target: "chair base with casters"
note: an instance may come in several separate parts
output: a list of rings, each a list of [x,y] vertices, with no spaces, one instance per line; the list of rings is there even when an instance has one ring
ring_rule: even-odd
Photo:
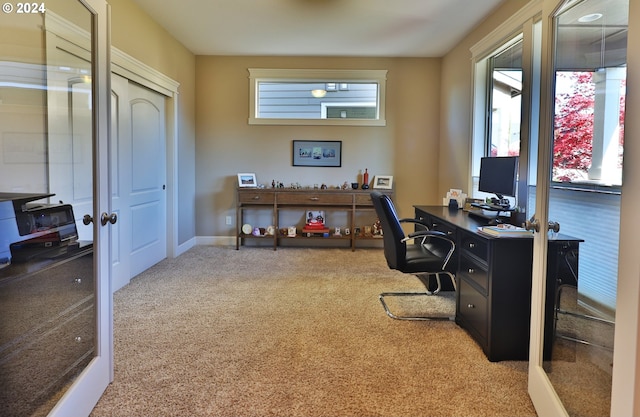
[[[577,292],[578,284],[578,250],[570,249],[564,253],[563,260],[564,262],[563,266],[564,273],[557,278],[557,286],[555,295],[554,312],[553,333],[554,337],[585,345],[612,351],[613,347],[604,346],[582,337],[578,334],[573,335],[569,334],[564,334],[558,331],[558,322],[561,316],[569,316],[583,320],[587,322],[599,323],[605,326],[614,326],[615,322],[610,320],[583,313],[566,310],[561,308],[561,300],[564,289],[571,289]]]
[[[444,269],[455,250],[455,244],[445,233],[429,230],[428,226],[418,219],[399,219],[392,201],[387,195],[375,191],[371,193],[371,198],[382,227],[384,246],[384,254],[389,268],[418,277],[425,287],[425,292],[385,292],[380,294],[379,298],[387,315],[393,319],[404,320],[454,320],[454,316],[440,314],[427,316],[411,316],[395,314],[391,312],[384,297],[415,297],[419,296],[434,297],[442,290],[441,274],[447,275],[451,280],[455,291],[456,283],[454,275]],[[401,223],[411,223],[415,225],[416,231],[405,235]],[[436,288],[432,290],[429,283],[431,277],[435,277]]]
[[[441,315],[419,316],[411,316],[397,315],[392,313],[388,305],[385,301],[385,297],[428,297],[437,295],[442,290],[440,274],[445,274],[451,279],[454,289],[456,289],[456,284],[455,277],[449,271],[443,271],[443,272],[421,275],[416,275],[425,286],[426,290],[425,292],[384,292],[379,295],[379,299],[387,315],[391,318],[398,320],[411,320],[415,321],[422,320],[442,320],[455,321],[455,315]],[[429,288],[429,276],[434,275],[438,286],[432,292]]]

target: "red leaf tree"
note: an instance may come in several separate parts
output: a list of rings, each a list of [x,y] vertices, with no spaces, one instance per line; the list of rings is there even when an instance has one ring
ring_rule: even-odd
[[[554,122],[553,169],[553,180],[558,181],[569,181],[580,177],[579,172],[586,172],[591,165],[593,137],[595,90],[595,86],[593,82],[593,74],[589,72],[572,73],[557,73],[557,79],[572,83],[571,92],[564,92],[556,95],[556,106]]]
[[[595,85],[592,72],[557,72],[557,84],[563,86],[565,91],[557,93],[555,103],[553,161],[553,180],[566,182],[587,177],[587,171],[591,167],[594,125]],[[623,92],[620,96],[620,103],[619,124],[620,128],[618,162],[618,167],[622,167],[622,161],[624,136],[625,99],[627,95]],[[622,88],[626,88],[626,82],[622,82]]]

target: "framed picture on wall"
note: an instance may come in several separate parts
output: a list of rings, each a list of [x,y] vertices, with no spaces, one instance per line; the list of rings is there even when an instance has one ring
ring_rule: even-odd
[[[257,184],[256,177],[255,173],[239,173],[237,174],[238,178],[238,186],[242,188],[243,187],[257,187]]]
[[[376,175],[374,178],[373,184],[373,188],[376,189],[392,189],[393,181],[393,176],[385,175]]]
[[[324,167],[341,167],[341,153],[342,141],[321,141],[293,140],[292,166],[299,166]]]

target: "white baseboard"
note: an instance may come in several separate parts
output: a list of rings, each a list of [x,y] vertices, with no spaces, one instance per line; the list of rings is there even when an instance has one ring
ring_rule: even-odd
[[[235,246],[236,242],[236,236],[198,236],[194,239],[196,240],[196,245],[221,246]]]
[[[187,251],[197,245],[197,241],[195,237],[194,237],[183,243],[178,245],[175,256],[179,256]]]

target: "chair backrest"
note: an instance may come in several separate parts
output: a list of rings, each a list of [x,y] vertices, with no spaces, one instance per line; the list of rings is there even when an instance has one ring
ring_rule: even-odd
[[[377,215],[382,226],[385,257],[388,265],[392,269],[402,269],[406,262],[406,244],[403,240],[405,236],[394,206],[389,196],[378,191],[373,191],[370,195]]]

